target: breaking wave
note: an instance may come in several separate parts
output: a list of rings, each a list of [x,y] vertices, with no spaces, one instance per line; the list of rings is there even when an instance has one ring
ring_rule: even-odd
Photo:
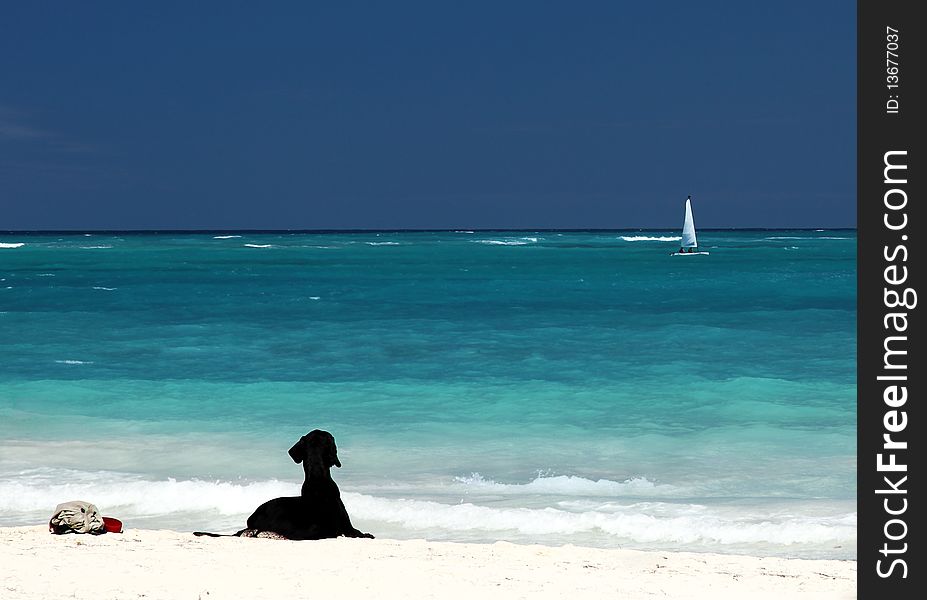
[[[586,533],[604,534],[618,542],[630,542],[644,544],[702,544],[712,547],[719,545],[762,544],[784,545],[799,544],[851,544],[856,535],[856,512],[820,517],[788,516],[770,519],[759,513],[733,519],[699,505],[656,503],[643,504],[605,505],[599,508],[577,512],[564,505],[535,508],[482,506],[470,503],[446,504],[428,500],[383,498],[354,493],[344,493],[343,498],[353,518],[397,524],[407,529],[464,532],[475,530],[500,533],[508,532],[536,536],[567,536]]]
[[[45,507],[49,513],[59,503],[73,499],[84,499],[97,505],[103,512],[131,516],[146,516],[195,511],[213,511],[223,514],[249,513],[269,498],[286,495],[299,495],[299,485],[275,480],[244,483],[216,481],[167,479],[152,481],[139,476],[105,471],[80,471],[69,469],[42,468],[24,472],[14,479],[0,477],[0,512],[32,512],[38,507]]]
[[[565,476],[541,477],[524,484],[500,484],[476,475],[458,479],[437,501],[432,497],[395,497],[395,493],[375,487],[361,493],[343,490],[342,497],[355,524],[396,537],[425,536],[435,539],[491,541],[502,539],[555,543],[585,543],[590,545],[683,548],[734,552],[762,547],[773,553],[847,556],[855,546],[857,513],[835,510],[830,514],[799,514],[790,510],[771,511],[761,506],[735,510],[723,505],[707,505],[684,499],[674,502],[652,499],[645,501],[632,497],[641,492],[653,496],[662,487],[641,477],[621,482]],[[150,479],[137,475],[107,471],[87,471],[47,467],[0,475],[0,525],[24,525],[46,520],[58,503],[77,498],[95,503],[104,514],[119,516],[130,527],[133,522],[184,529],[229,528],[243,522],[255,508],[270,498],[299,494],[299,482],[275,480],[245,481]],[[461,485],[505,497],[482,503],[446,493]]]

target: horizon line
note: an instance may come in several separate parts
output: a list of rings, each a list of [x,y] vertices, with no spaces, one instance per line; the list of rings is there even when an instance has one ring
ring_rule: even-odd
[[[647,232],[662,232],[679,230],[678,226],[668,227],[583,228],[509,228],[505,227],[495,228],[350,228],[286,229],[182,229],[162,228],[140,229],[25,229],[1,230],[0,234],[7,235],[58,234],[197,234],[230,233],[264,234],[271,233],[306,234],[356,233],[448,233],[471,232],[622,232],[630,231]],[[818,230],[833,231],[857,231],[857,227],[821,227],[711,227],[699,228],[699,232],[718,231],[814,231]]]

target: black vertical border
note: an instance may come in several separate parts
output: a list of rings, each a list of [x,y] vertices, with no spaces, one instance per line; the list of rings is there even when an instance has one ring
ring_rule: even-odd
[[[858,462],[858,599],[895,599],[922,598],[927,567],[921,560],[927,539],[921,527],[924,498],[911,488],[924,489],[923,462],[914,458],[925,453],[925,412],[920,405],[927,401],[927,388],[924,384],[927,362],[924,357],[923,316],[927,295],[918,298],[915,308],[888,308],[884,296],[886,289],[924,291],[924,246],[927,242],[927,228],[923,219],[925,164],[923,114],[927,109],[924,96],[927,21],[915,18],[916,1],[859,0],[857,6],[857,110],[858,322],[857,376]],[[884,369],[886,336],[906,336],[906,341],[893,340],[893,348],[906,350],[908,355],[895,355],[894,363],[906,362],[906,381],[890,382],[877,379],[887,374],[898,375],[903,371]],[[903,431],[892,433],[892,439],[908,441],[907,450],[887,450],[883,448],[887,412],[903,410],[908,421]],[[905,184],[885,184],[885,153],[892,151],[907,151],[892,161],[907,164],[906,177],[899,170],[889,171],[893,179],[906,178]],[[908,396],[904,406],[890,407],[883,399],[887,385],[906,385]],[[898,463],[907,465],[906,472],[880,472],[877,467],[879,452],[887,463],[887,454],[894,453]],[[908,199],[903,208],[891,210],[885,207],[885,194],[893,189],[903,189]],[[907,312],[907,331],[900,333],[884,324],[887,313]],[[898,30],[898,58],[887,56],[888,26]],[[889,88],[887,57],[899,62],[898,88]],[[896,279],[902,266],[907,268],[907,280],[901,284],[886,284],[886,268],[893,265],[898,269],[891,272]],[[877,492],[889,488],[885,476],[906,493],[888,494]],[[904,229],[892,230],[885,223],[886,213],[893,225],[901,224],[903,212],[908,220]],[[898,205],[904,196],[896,192],[889,195],[891,204]],[[898,113],[891,113],[890,99],[898,100]],[[903,559],[907,572],[898,564],[891,568],[893,559]],[[900,414],[896,414],[888,424],[897,428]],[[905,506],[903,514],[889,515],[887,509],[898,511]],[[901,485],[897,481],[906,474],[908,479]]]

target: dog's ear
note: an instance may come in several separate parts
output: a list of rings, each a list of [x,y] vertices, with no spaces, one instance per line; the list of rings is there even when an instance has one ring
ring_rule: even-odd
[[[288,452],[291,457],[295,463],[299,463],[303,461],[305,454],[305,436],[299,439],[289,450]]]

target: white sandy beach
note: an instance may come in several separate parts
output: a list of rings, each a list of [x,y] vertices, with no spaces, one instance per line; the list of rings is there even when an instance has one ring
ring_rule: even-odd
[[[347,539],[299,542],[248,538],[202,538],[174,531],[128,529],[123,534],[85,535],[51,535],[44,526],[0,528],[0,596],[6,600],[68,598],[99,600],[109,598],[182,599],[397,598],[518,598],[699,599],[855,599],[856,561],[808,560],[705,554],[518,545],[508,543],[472,544],[443,542]]]

